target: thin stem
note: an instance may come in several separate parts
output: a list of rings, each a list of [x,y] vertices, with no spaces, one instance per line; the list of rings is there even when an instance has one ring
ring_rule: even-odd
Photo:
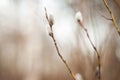
[[[56,48],[58,54],[61,59],[65,65],[68,70],[70,74],[73,78],[75,80],[76,80],[74,75],[66,61],[61,54],[59,50],[58,46],[54,37],[53,30],[50,36],[52,37],[52,38],[54,42],[54,44]]]
[[[97,55],[98,63],[98,73],[97,71],[98,80],[102,79],[101,78],[101,65],[100,54],[99,54],[97,49],[90,38],[90,37],[87,30],[84,26],[79,20],[78,22],[81,27],[82,27],[86,34],[88,39],[89,39],[90,42]]]
[[[110,15],[112,19],[111,19],[113,23],[115,28],[119,35],[120,37],[120,30],[118,26],[114,16],[110,8],[109,9],[109,5],[108,5],[106,0],[103,0],[105,6],[110,14]]]
[[[54,35],[52,26],[54,25],[51,25],[47,14],[46,7],[45,10],[46,18],[49,24],[51,31],[49,34],[50,36],[53,40],[55,47],[57,51],[57,53],[60,58],[65,65],[70,74],[73,79],[74,80],[76,80],[74,73],[72,71],[66,61],[63,57],[60,52],[56,41]]]

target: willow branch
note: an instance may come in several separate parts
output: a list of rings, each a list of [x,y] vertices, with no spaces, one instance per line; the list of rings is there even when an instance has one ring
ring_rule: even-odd
[[[45,12],[46,18],[49,24],[51,31],[49,34],[50,36],[53,40],[55,47],[57,51],[57,53],[60,58],[65,65],[70,74],[73,79],[74,80],[76,80],[74,73],[72,71],[66,61],[63,57],[60,52],[56,41],[54,35],[53,30],[53,26],[52,28],[53,24],[53,19],[51,18],[50,20],[48,17],[47,11],[45,7]]]
[[[112,19],[107,17],[103,15],[100,15],[107,20],[113,21],[112,20]]]
[[[82,23],[81,20],[77,20],[80,26],[82,27],[86,34],[88,39],[89,39],[90,43],[95,51],[97,55],[98,63],[98,69],[96,73],[96,74],[98,78],[98,80],[102,79],[101,78],[101,65],[100,54],[99,54],[97,49],[90,38],[90,37],[87,30]]]
[[[119,35],[120,37],[120,30],[118,26],[115,18],[110,8],[109,9],[109,5],[108,5],[106,0],[103,0],[105,6],[110,14],[110,15],[112,19],[111,19],[113,23],[115,28]]]

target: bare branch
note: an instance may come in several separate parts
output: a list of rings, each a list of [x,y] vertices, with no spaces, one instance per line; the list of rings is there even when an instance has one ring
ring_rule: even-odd
[[[107,20],[113,21],[112,20],[112,19],[107,17],[103,15],[100,15]]]
[[[110,14],[110,15],[112,19],[112,23],[113,22],[115,28],[119,35],[120,37],[120,30],[118,26],[114,16],[111,10],[108,5],[106,0],[103,0],[105,6]]]
[[[99,54],[97,49],[90,38],[89,34],[88,33],[87,28],[85,28],[85,27],[82,23],[82,19],[77,17],[76,17],[78,24],[82,27],[86,34],[88,39],[89,39],[90,42],[97,55],[98,63],[98,67],[96,75],[97,75],[98,79],[99,80],[101,79],[101,65],[100,54]],[[79,16],[77,14],[76,12],[76,16]],[[81,14],[80,16],[82,17]]]
[[[102,13],[99,11],[98,12],[101,16],[102,17],[106,19],[107,20],[113,21],[112,20],[112,19],[108,17],[107,17]]]
[[[70,74],[73,79],[74,80],[76,80],[74,73],[72,71],[66,61],[63,57],[60,52],[56,41],[54,35],[53,31],[53,27],[52,27],[54,22],[53,17],[48,18],[48,16],[46,8],[45,7],[45,12],[46,18],[49,24],[51,31],[49,34],[50,36],[53,40],[55,47],[57,51],[57,53],[60,58],[65,65],[68,70]]]

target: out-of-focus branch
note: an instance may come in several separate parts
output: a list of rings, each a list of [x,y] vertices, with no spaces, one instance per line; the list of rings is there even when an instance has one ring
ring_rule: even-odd
[[[120,30],[117,23],[113,14],[110,8],[109,9],[109,5],[108,5],[106,0],[103,0],[105,6],[110,14],[110,15],[112,19],[111,20],[113,23],[115,28],[119,35],[120,37]]]
[[[107,20],[113,21],[112,20],[112,19],[107,17],[103,15],[100,15]]]
[[[72,71],[66,61],[63,57],[60,52],[56,41],[54,36],[53,29],[54,20],[52,16],[50,16],[50,19],[48,16],[46,8],[45,7],[45,12],[46,18],[49,24],[50,28],[49,36],[50,34],[50,36],[53,40],[55,47],[57,51],[57,53],[60,58],[65,65],[68,70],[70,74],[73,79],[74,80],[76,80],[74,73]]]
[[[86,29],[82,22],[82,18],[83,20],[81,12],[77,12],[76,14],[76,18],[79,25],[82,27],[86,34],[88,39],[89,39],[90,42],[97,55],[98,63],[98,65],[96,75],[98,76],[98,80],[102,79],[101,78],[101,65],[100,54],[99,54],[97,49],[90,38],[89,33],[88,35],[87,27]]]

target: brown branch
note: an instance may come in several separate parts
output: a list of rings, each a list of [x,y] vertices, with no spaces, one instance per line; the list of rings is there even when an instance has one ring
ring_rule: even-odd
[[[99,11],[98,12],[101,16],[102,17],[106,19],[107,20],[113,21],[112,20],[112,19],[107,17],[102,13]]]
[[[98,69],[96,73],[96,74],[98,78],[98,80],[102,79],[101,78],[101,65],[100,54],[99,54],[97,49],[90,38],[90,37],[87,30],[82,23],[81,20],[78,19],[77,21],[81,27],[82,27],[86,34],[88,39],[89,39],[90,42],[97,55],[98,63]]]
[[[57,51],[57,53],[60,58],[65,65],[68,70],[70,74],[73,79],[74,80],[76,80],[74,73],[72,71],[66,61],[63,57],[60,52],[56,41],[54,36],[53,29],[52,25],[53,27],[53,21],[54,23],[53,18],[49,19],[48,16],[46,8],[45,7],[45,12],[46,18],[49,24],[51,31],[49,34],[50,36],[53,40],[55,47]]]
[[[118,26],[114,16],[110,8],[109,9],[109,5],[108,5],[106,0],[103,0],[105,6],[110,14],[111,18],[112,18],[112,22],[113,22],[115,28],[119,35],[120,37],[120,30]]]
[[[112,20],[112,19],[107,17],[103,15],[100,15],[107,20],[113,21]]]

